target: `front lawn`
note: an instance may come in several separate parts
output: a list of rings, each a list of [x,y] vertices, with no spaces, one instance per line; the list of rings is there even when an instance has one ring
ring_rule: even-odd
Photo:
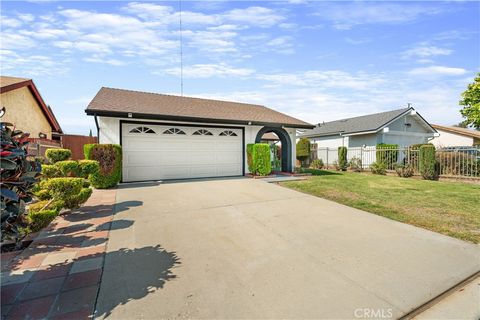
[[[475,243],[480,243],[480,185],[457,182],[429,181],[414,179],[356,173],[323,171],[325,175],[313,176],[307,180],[299,181],[282,182],[281,185],[376,214],[395,220],[421,227],[450,236]]]

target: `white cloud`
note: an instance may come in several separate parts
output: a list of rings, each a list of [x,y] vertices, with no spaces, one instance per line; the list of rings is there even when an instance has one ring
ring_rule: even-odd
[[[443,55],[444,56],[449,55],[454,52],[452,51],[454,50],[433,46],[421,45],[423,46],[418,46],[407,50],[402,53],[402,57],[405,58],[417,57],[421,58],[425,58],[427,57]]]
[[[285,20],[284,16],[269,8],[261,7],[255,6],[257,7],[250,7],[243,9],[234,9],[221,14],[222,19],[233,22],[241,23],[254,26],[265,27],[270,27],[275,25]]]
[[[400,4],[384,2],[355,2],[353,3],[346,3],[320,4],[315,15],[332,22],[335,28],[341,30],[347,30],[357,25],[372,24],[397,24],[412,21],[426,15],[434,15],[443,11],[439,8],[429,4],[416,4],[412,3],[404,4]]]
[[[183,72],[183,76],[187,78],[193,78],[228,77],[247,77],[252,75],[256,70],[245,68],[238,68],[230,66],[224,63],[219,64],[197,64],[184,67]],[[171,68],[165,70],[165,73],[172,75],[179,76],[181,71],[180,68]]]
[[[408,74],[416,76],[430,77],[443,76],[457,76],[464,75],[467,71],[466,69],[460,68],[441,66],[430,66],[428,67],[416,68],[409,71],[408,70]]]
[[[20,27],[23,23],[21,20],[5,16],[2,15],[0,18],[0,24],[2,29],[9,28],[16,28]]]

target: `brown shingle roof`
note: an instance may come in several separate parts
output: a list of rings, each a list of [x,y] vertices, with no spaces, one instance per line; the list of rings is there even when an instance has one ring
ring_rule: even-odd
[[[457,134],[480,139],[480,131],[458,127],[449,126],[445,126],[432,124],[432,125],[435,129],[455,133]]]
[[[219,122],[245,124],[249,122],[253,124],[277,124],[302,128],[313,128],[313,125],[260,105],[249,104],[234,102],[187,97],[135,91],[102,87],[86,109],[86,113],[90,115],[97,114],[97,115],[127,117],[127,113],[132,113],[132,118],[142,118],[175,119],[187,121]]]

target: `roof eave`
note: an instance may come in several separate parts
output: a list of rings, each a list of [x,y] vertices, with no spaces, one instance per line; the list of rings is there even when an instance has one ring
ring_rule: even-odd
[[[110,111],[90,109],[87,108],[85,111],[87,115],[94,115],[108,117],[131,118],[141,119],[162,120],[176,121],[191,122],[198,122],[221,123],[229,124],[248,125],[256,125],[278,127],[288,127],[295,128],[312,129],[315,127],[314,125],[304,124],[280,123],[268,122],[241,120],[218,119],[208,118],[194,117],[182,116],[164,115],[154,114],[134,113],[132,117],[129,117],[129,112],[124,112]]]

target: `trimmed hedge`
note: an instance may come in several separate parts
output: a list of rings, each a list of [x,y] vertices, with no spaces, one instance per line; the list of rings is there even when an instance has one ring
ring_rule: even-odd
[[[65,160],[63,161],[59,161],[54,164],[55,167],[57,167],[63,177],[78,177],[80,173],[80,168],[78,162],[74,160]]]
[[[82,178],[75,178],[64,177],[60,178],[52,178],[47,180],[41,181],[40,185],[42,189],[49,190],[50,195],[57,201],[62,201],[62,207],[69,209],[73,209],[79,207],[80,204],[86,201],[88,197],[85,200],[85,190],[82,194],[84,179]],[[91,188],[90,193],[91,195]]]
[[[94,174],[98,172],[100,168],[98,161],[94,160],[80,160],[78,161],[80,172],[80,176],[84,178],[88,178],[91,174]]]
[[[437,161],[436,162],[435,147],[432,145],[422,145],[419,150],[419,169],[421,174],[424,179],[429,180],[435,180],[438,178]]]
[[[253,164],[253,146],[256,144],[247,144],[247,149],[246,147],[247,153],[247,163],[249,172],[253,174],[256,172],[254,172],[255,170]]]
[[[56,165],[47,165],[45,164],[41,166],[41,172],[43,176],[43,177],[48,178],[60,177],[61,175],[61,173],[59,169]]]
[[[379,162],[383,163],[389,168],[393,168],[395,163],[397,163],[398,157],[398,151],[399,147],[398,144],[388,144],[382,143],[376,145],[376,161]]]
[[[116,186],[121,181],[122,163],[122,153],[120,145],[108,144],[84,144],[84,150],[85,158],[88,160],[96,160],[99,164],[99,171],[90,174],[90,181],[95,188],[103,189]]]
[[[59,161],[62,161],[70,159],[72,152],[68,149],[47,149],[45,153],[45,155],[51,164],[53,164]]]
[[[31,232],[35,232],[39,231],[49,225],[51,221],[53,221],[58,214],[58,210],[44,210],[40,211],[34,212],[29,212],[27,219],[29,223],[29,228]]]
[[[305,138],[301,138],[296,145],[296,157],[299,161],[303,162],[309,158],[310,156],[310,147],[311,147],[309,139]]]
[[[347,147],[343,146],[339,147],[338,148],[338,164],[339,168],[343,171],[346,171],[348,166],[347,155]]]
[[[252,154],[253,158],[253,165],[255,173],[262,176],[269,175],[271,172],[270,149],[269,145],[260,143],[254,145]]]

